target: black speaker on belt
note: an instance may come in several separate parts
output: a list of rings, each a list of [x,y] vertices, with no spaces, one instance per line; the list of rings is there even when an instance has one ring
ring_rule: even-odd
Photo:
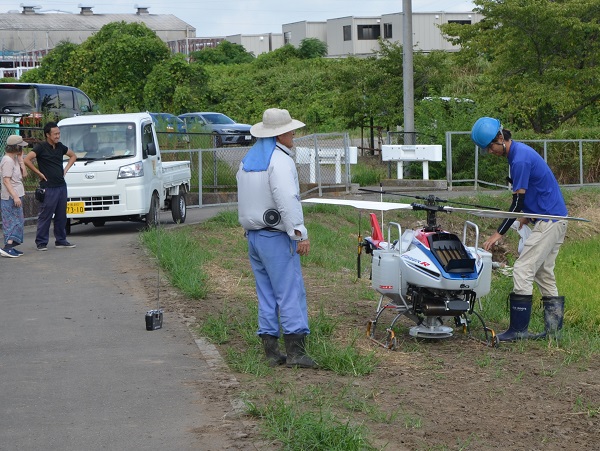
[[[265,211],[263,216],[263,220],[266,225],[271,227],[275,226],[279,224],[281,220],[281,216],[279,212],[277,210],[273,209],[268,209],[270,210]]]

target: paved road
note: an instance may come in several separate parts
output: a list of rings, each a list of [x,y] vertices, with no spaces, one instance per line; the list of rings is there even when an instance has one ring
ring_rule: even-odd
[[[17,259],[0,258],[0,449],[5,450],[182,450],[251,449],[240,443],[243,436],[231,403],[213,399],[211,391],[218,378],[181,319],[166,311],[164,328],[154,331],[145,330],[145,312],[156,305],[156,299],[149,299],[141,284],[143,279],[157,276],[156,266],[142,262],[147,258],[137,241],[139,225],[130,223],[109,223],[106,227],[74,226],[68,239],[77,244],[76,249],[55,249],[51,244],[46,252],[34,251],[34,226],[27,226],[23,250],[25,255]],[[199,221],[217,212],[217,208],[188,210],[188,222]],[[170,219],[170,213],[162,216],[166,224]]]

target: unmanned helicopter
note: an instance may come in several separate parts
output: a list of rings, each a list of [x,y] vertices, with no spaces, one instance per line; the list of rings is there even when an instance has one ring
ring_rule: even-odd
[[[471,205],[470,209],[439,204],[452,202],[430,195],[426,197],[402,195],[426,201],[422,203],[398,203],[378,201],[314,198],[306,199],[302,202],[347,206],[369,211],[385,211],[404,209],[427,212],[426,225],[418,229],[403,230],[397,222],[388,222],[386,241],[383,236],[375,213],[370,213],[372,235],[363,240],[359,231],[357,266],[360,279],[360,257],[363,249],[372,256],[371,275],[371,286],[380,296],[374,319],[369,321],[367,327],[367,336],[379,345],[389,349],[396,349],[397,338],[393,328],[404,315],[416,324],[409,329],[409,336],[431,339],[441,339],[451,337],[454,329],[446,324],[453,320],[455,328],[459,328],[470,337],[480,341],[489,346],[496,346],[498,342],[495,332],[487,327],[481,315],[474,310],[477,300],[481,309],[480,298],[489,293],[491,286],[492,254],[479,247],[479,227],[473,222],[465,220],[462,241],[457,235],[443,229],[437,222],[437,212],[466,213],[480,217],[501,218],[520,218],[589,221],[581,218],[504,211]],[[376,329],[385,312],[393,313],[393,320],[380,339]],[[392,192],[365,190],[369,192],[383,194],[399,194]],[[474,240],[470,245],[466,245],[468,237]]]

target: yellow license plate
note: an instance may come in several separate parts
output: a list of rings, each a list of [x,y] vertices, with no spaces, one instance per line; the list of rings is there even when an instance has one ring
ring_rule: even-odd
[[[67,214],[81,214],[85,212],[85,203],[83,202],[68,202],[67,204],[67,208],[66,210]]]

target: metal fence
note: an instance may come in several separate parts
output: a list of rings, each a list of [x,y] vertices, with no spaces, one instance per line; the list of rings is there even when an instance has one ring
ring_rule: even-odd
[[[600,183],[600,139],[582,139],[568,140],[548,139],[546,140],[517,140],[527,144],[536,150],[544,159],[552,170],[561,186],[577,186],[596,185]],[[455,185],[472,185],[476,191],[481,186],[509,189],[506,177],[510,176],[507,161],[497,158],[481,157],[476,147],[470,139],[470,132],[459,132],[453,131],[446,133],[446,177],[449,191]]]
[[[297,167],[302,196],[317,191],[320,197],[324,189],[344,187],[346,191],[350,191],[351,177],[350,167],[353,161],[350,152],[350,142],[348,133],[330,133],[328,134],[316,134],[300,137],[294,139],[294,155]]]
[[[192,169],[192,179],[189,205],[208,206],[237,202],[236,172],[249,147],[214,147],[215,139],[213,135],[205,133],[180,133],[159,132],[157,134],[164,160],[190,160]],[[349,191],[351,183],[351,165],[355,162],[352,157],[349,133],[314,134],[295,138],[293,154],[297,166],[302,196],[315,192],[322,196],[324,190],[332,189]],[[446,133],[446,151],[445,162],[432,163],[432,167],[437,167],[438,179],[445,177],[450,191],[454,186],[463,185],[473,186],[476,190],[481,187],[507,188],[508,165],[505,160],[498,158],[481,158],[470,138],[470,132],[450,131]],[[548,163],[562,186],[579,186],[600,184],[600,140],[592,139],[566,140],[549,140],[521,140],[534,148]],[[44,139],[41,128],[25,128],[6,124],[0,126],[0,158],[4,153],[6,138],[12,134],[21,134],[32,145]],[[390,144],[403,143],[404,132],[387,132],[386,141]],[[24,182],[27,191],[33,191],[38,183],[37,177],[30,175]],[[431,144],[431,137],[416,133],[414,139],[417,144]],[[404,178],[418,175],[418,169],[407,165]],[[393,178],[390,162],[380,162],[381,166],[387,169],[388,177]]]
[[[26,127],[20,126],[18,124],[0,124],[0,157],[4,155],[7,138],[11,135],[21,135],[30,145],[24,149],[26,154],[36,144],[44,140],[43,128],[35,127]]]
[[[0,124],[0,159],[4,155],[5,151],[6,141],[9,136],[15,134],[19,134],[19,123],[15,124]]]
[[[249,150],[249,146],[231,146],[215,147],[215,136],[208,133],[190,133],[156,132],[164,161],[176,161],[187,160],[191,162],[192,176],[188,202],[188,206],[210,206],[237,203],[237,190],[236,175],[240,162]],[[348,133],[331,133],[311,135],[295,138],[292,156],[297,164],[299,180],[302,195],[317,191],[321,194],[324,190],[332,188],[349,190],[351,181],[350,168],[351,161]],[[37,143],[43,141],[43,130],[39,128],[25,128],[11,125],[0,127],[0,158],[4,153],[6,138],[12,134],[21,134],[30,144],[29,151]],[[39,182],[37,176],[30,174],[24,181],[25,189],[30,193],[34,191]]]
[[[249,146],[239,147],[228,147],[208,148],[165,149],[161,151],[166,161],[179,160],[190,160],[192,169],[192,178],[188,206],[212,206],[237,202],[237,189],[236,174],[241,161],[249,150]],[[352,162],[350,151],[348,133],[331,133],[311,135],[295,138],[292,154],[297,166],[300,186],[302,196],[317,190],[321,195],[324,190],[332,188],[349,190],[351,181],[350,166]]]

